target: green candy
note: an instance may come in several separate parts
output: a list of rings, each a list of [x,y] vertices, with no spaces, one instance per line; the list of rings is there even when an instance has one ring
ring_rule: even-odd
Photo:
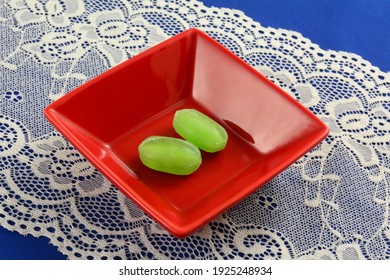
[[[228,139],[228,135],[225,129],[220,125],[209,117],[202,113],[194,109],[185,109],[176,111],[173,122],[173,126],[177,133],[185,139],[193,143],[200,149],[207,152],[213,153],[221,150],[225,148]]]
[[[140,159],[144,165],[154,170],[177,175],[189,175],[198,169],[202,161],[201,154],[198,148],[193,144],[182,139],[162,136],[150,136],[141,143],[138,148]]]

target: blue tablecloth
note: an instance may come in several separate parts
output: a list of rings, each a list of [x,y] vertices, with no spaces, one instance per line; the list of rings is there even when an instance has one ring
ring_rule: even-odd
[[[390,1],[384,0],[369,1],[359,0],[328,0],[320,1],[298,0],[293,1],[281,0],[263,0],[259,1],[241,0],[205,0],[204,5],[239,9],[265,27],[282,28],[299,32],[305,37],[317,44],[323,49],[329,49],[356,53],[383,71],[390,71]],[[49,240],[45,237],[37,238],[30,236],[22,236],[18,233],[12,232],[0,227],[0,259],[65,259],[66,257],[53,246],[49,244]],[[0,5],[4,5],[7,0],[2,0]]]

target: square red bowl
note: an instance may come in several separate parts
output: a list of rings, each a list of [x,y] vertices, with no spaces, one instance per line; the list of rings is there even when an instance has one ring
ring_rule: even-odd
[[[328,127],[308,110],[281,89],[206,34],[196,29],[190,29],[159,44],[109,70],[60,98],[45,109],[45,116],[71,144],[120,190],[148,214],[175,236],[181,238],[189,235],[256,190],[302,156],[325,138],[328,133]],[[149,169],[140,162],[137,147],[147,136],[155,135],[178,136],[173,129],[172,122],[175,111],[184,108],[194,108],[208,115],[226,128],[229,138],[226,148],[222,151],[214,154],[202,153],[203,163],[196,172],[188,176],[179,176],[161,173]]]

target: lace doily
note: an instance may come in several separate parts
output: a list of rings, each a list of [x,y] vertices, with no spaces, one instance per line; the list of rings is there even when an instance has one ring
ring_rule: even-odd
[[[206,7],[199,1],[63,0],[0,0],[0,32],[2,40],[0,56],[0,222],[2,226],[20,233],[48,237],[55,246],[71,259],[390,259],[389,203],[390,163],[390,73],[384,73],[357,55],[323,50],[296,32],[262,27],[239,11]],[[93,167],[44,119],[43,109],[59,97],[124,60],[190,27],[199,28],[220,42],[287,91],[329,125],[331,132],[326,140],[258,191],[190,237],[180,240],[174,238],[161,228],[113,186]]]

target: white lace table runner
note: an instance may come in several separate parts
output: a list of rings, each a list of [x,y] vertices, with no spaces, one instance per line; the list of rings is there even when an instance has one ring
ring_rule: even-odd
[[[199,1],[53,0],[0,0],[0,222],[2,226],[20,233],[48,237],[54,245],[71,259],[334,259],[390,259],[389,197],[390,165],[390,73],[384,73],[357,55],[323,50],[296,32],[262,27],[239,11],[206,7]],[[44,118],[43,109],[59,97],[124,60],[190,27],[196,27],[209,34],[287,91],[329,125],[331,132],[325,141],[255,193],[193,235],[182,240],[175,239],[148,217],[112,185],[73,148]]]

